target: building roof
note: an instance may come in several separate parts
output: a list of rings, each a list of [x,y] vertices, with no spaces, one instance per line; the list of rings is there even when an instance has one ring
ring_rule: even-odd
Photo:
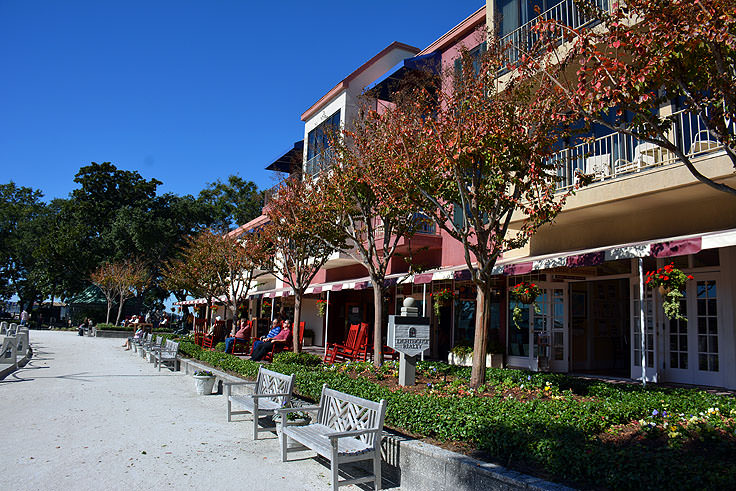
[[[437,51],[443,51],[455,43],[461,38],[469,34],[478,27],[481,23],[485,24],[486,14],[486,6],[484,5],[476,11],[428,46],[418,54],[422,55]]]
[[[107,304],[107,300],[102,292],[96,285],[91,285],[85,289],[85,290],[68,300],[67,303],[68,305],[79,304]]]
[[[381,51],[354,71],[324,95],[301,115],[301,120],[305,121],[310,118],[316,113],[328,102],[343,90],[347,88],[350,82],[375,63],[387,54],[396,49],[402,49],[417,54],[421,49],[396,41],[395,41]]]

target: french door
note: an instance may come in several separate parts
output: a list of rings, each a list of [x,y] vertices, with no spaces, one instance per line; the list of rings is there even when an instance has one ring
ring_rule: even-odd
[[[568,372],[568,352],[567,285],[563,283],[540,283],[538,285],[542,291],[533,305],[524,305],[510,301],[508,321],[508,361],[511,366],[527,367],[532,370],[546,370],[561,372]],[[516,305],[523,310],[521,318],[515,321],[513,317],[513,310]]]
[[[722,385],[721,355],[719,345],[722,335],[722,306],[720,286],[720,275],[716,273],[696,273],[693,280],[689,282],[680,303],[680,312],[688,321],[665,319],[665,358],[664,362],[666,379],[674,382],[709,385]]]

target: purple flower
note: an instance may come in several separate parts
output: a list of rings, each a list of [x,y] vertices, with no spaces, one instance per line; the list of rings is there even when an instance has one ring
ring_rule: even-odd
[[[662,416],[665,417],[667,416],[667,412],[665,411],[664,410]]]
[[[657,417],[655,416],[659,415],[659,413],[656,409],[652,411],[652,416],[653,416]]]

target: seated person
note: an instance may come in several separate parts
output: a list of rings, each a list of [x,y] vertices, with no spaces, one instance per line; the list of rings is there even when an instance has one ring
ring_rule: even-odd
[[[272,323],[272,327],[268,334],[262,337],[255,341],[253,345],[252,350],[253,351],[261,344],[265,341],[273,338],[278,335],[281,330],[281,321],[279,318],[275,318]]]
[[[290,320],[284,320],[282,329],[280,331],[275,337],[267,339],[262,342],[256,347],[252,353],[251,359],[254,361],[260,361],[267,353],[271,352],[273,345],[281,343],[285,344],[290,342],[291,335]]]
[[[121,346],[125,348],[125,350],[130,350],[133,340],[137,340],[142,338],[144,335],[144,329],[140,326],[135,332],[133,337],[128,337],[125,344]]]
[[[241,342],[245,343],[250,336],[250,332],[251,328],[246,319],[240,319],[239,329],[232,336],[225,339],[225,353],[232,353],[234,346],[236,342]],[[236,327],[232,329],[235,331]]]

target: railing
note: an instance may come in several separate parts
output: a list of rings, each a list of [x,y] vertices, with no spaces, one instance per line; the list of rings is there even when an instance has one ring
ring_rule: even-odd
[[[580,174],[594,175],[594,181],[601,181],[676,162],[677,158],[673,153],[656,145],[628,136],[617,133],[609,135],[559,151],[550,158],[557,166],[557,174],[560,179],[559,190],[566,190],[573,186]],[[681,111],[671,115],[672,125],[668,137],[687,157],[694,157],[721,150],[723,146],[711,136],[701,118],[685,111]],[[729,127],[736,136],[736,125],[729,121]]]
[[[334,162],[334,150],[330,149],[327,149],[308,160],[305,164],[305,175],[313,176],[331,167]]]
[[[281,185],[280,184],[267,189],[264,193],[264,208],[277,196],[278,192],[279,189]]]
[[[581,11],[575,4],[575,0],[563,0],[562,2],[547,10],[513,31],[500,38],[500,45],[504,51],[506,65],[517,63],[523,53],[530,53],[541,38],[534,28],[540,21],[554,20],[572,28],[578,28],[593,23],[596,19],[591,14]],[[605,12],[609,12],[609,0],[592,0],[591,5]]]

